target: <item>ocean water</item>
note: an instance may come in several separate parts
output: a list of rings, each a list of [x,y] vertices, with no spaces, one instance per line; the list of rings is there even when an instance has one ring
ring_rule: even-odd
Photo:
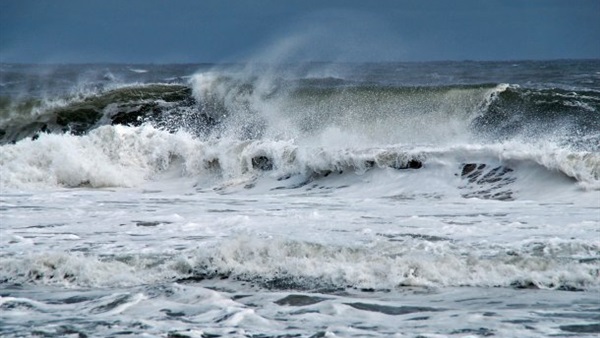
[[[336,64],[126,65],[0,65],[0,335],[8,337],[391,337],[596,337],[600,332],[600,60],[565,61]]]

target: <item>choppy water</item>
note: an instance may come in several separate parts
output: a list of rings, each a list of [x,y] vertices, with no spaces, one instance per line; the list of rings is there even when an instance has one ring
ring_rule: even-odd
[[[485,63],[245,65],[173,65],[1,66],[0,155],[0,334],[4,336],[168,336],[172,337],[379,336],[422,337],[457,336],[596,336],[600,331],[600,69],[599,61],[557,61],[553,62]]]

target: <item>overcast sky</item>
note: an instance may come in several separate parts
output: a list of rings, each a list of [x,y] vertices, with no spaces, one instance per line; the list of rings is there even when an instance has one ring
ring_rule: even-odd
[[[94,62],[165,63],[259,61],[394,61],[547,59],[570,58],[600,58],[600,0],[490,0],[432,1],[426,0],[404,1],[366,0],[356,1],[294,0],[54,0],[1,0],[0,5],[0,62],[40,62],[81,63]]]

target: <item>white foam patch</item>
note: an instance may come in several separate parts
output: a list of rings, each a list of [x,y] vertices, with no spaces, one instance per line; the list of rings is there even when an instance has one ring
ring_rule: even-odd
[[[577,263],[561,257],[596,254],[600,251],[600,244],[549,243],[539,252],[540,242],[532,247],[528,245],[511,250],[504,248],[492,254],[482,255],[482,252],[472,247],[465,247],[445,241],[435,242],[412,240],[391,243],[377,242],[361,247],[345,247],[293,241],[261,240],[254,238],[241,238],[221,244],[216,252],[196,263],[209,271],[213,270],[240,278],[265,282],[280,280],[309,286],[313,283],[338,287],[351,286],[367,288],[394,288],[398,286],[503,286],[532,284],[541,288],[572,287],[598,289],[600,285],[596,263]]]
[[[586,190],[600,190],[600,157],[595,153],[564,150],[550,144],[538,146],[513,142],[487,145],[452,145],[448,146],[420,145],[391,145],[372,147],[341,146],[337,143],[318,146],[299,144],[292,140],[271,140],[243,141],[225,138],[211,141],[202,141],[185,132],[171,133],[150,127],[103,126],[83,136],[44,134],[35,140],[23,140],[14,144],[2,145],[0,155],[0,182],[5,189],[45,188],[58,186],[71,187],[90,186],[95,188],[104,187],[128,187],[137,186],[149,180],[160,180],[162,173],[169,172],[170,176],[191,177],[201,180],[209,176],[211,185],[220,180],[223,186],[242,186],[262,176],[268,181],[297,174],[306,176],[333,171],[353,172],[360,175],[373,168],[402,168],[413,159],[424,164],[409,181],[420,180],[422,185],[433,176],[447,181],[443,193],[452,193],[461,183],[455,179],[464,163],[481,163],[512,168],[519,179],[512,190],[547,192],[539,194],[528,194],[533,198],[551,197],[553,191],[576,185],[563,178],[572,177]],[[256,157],[265,157],[274,170],[263,175],[253,162]],[[549,178],[554,184],[548,184]]]
[[[166,169],[174,158],[185,153],[189,149],[188,145],[193,142],[190,136],[184,133],[170,134],[150,127],[134,128],[119,126],[108,126],[96,129],[85,136],[79,137],[66,134],[61,135],[45,134],[36,140],[24,140],[12,145],[3,145],[0,157],[0,165],[2,185],[8,188],[55,186],[75,187],[88,185],[93,187],[134,186],[149,178],[159,171]]]
[[[144,256],[135,254],[107,257],[61,252],[47,252],[40,254],[31,254],[24,257],[18,257],[4,258],[0,264],[0,281],[18,284],[24,283],[29,284],[55,285],[70,287],[92,286],[99,287],[117,287],[137,285],[154,282],[167,281],[173,277],[188,274],[189,267],[186,260],[180,257]]]
[[[600,251],[600,242],[566,241],[554,239],[542,241],[525,241],[502,247],[476,247],[445,240],[430,241],[407,237],[393,242],[377,241],[358,246],[341,246],[277,239],[263,239],[244,236],[220,242],[213,246],[175,256],[130,255],[101,258],[65,253],[33,255],[23,258],[7,258],[0,265],[0,279],[14,283],[29,283],[70,286],[117,286],[138,285],[142,283],[168,281],[195,275],[210,278],[223,276],[285,288],[290,286],[309,289],[321,287],[394,288],[401,286],[418,286],[439,287],[458,286],[503,287],[533,285],[542,289],[565,288],[600,290],[597,261]]]

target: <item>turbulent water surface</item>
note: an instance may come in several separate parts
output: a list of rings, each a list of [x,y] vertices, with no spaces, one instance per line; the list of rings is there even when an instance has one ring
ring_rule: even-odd
[[[137,65],[0,65],[0,335],[11,337],[34,336],[114,337],[135,336],[178,337],[397,337],[491,336],[542,337],[598,336],[600,328],[600,60],[582,61],[404,63],[353,64]]]

